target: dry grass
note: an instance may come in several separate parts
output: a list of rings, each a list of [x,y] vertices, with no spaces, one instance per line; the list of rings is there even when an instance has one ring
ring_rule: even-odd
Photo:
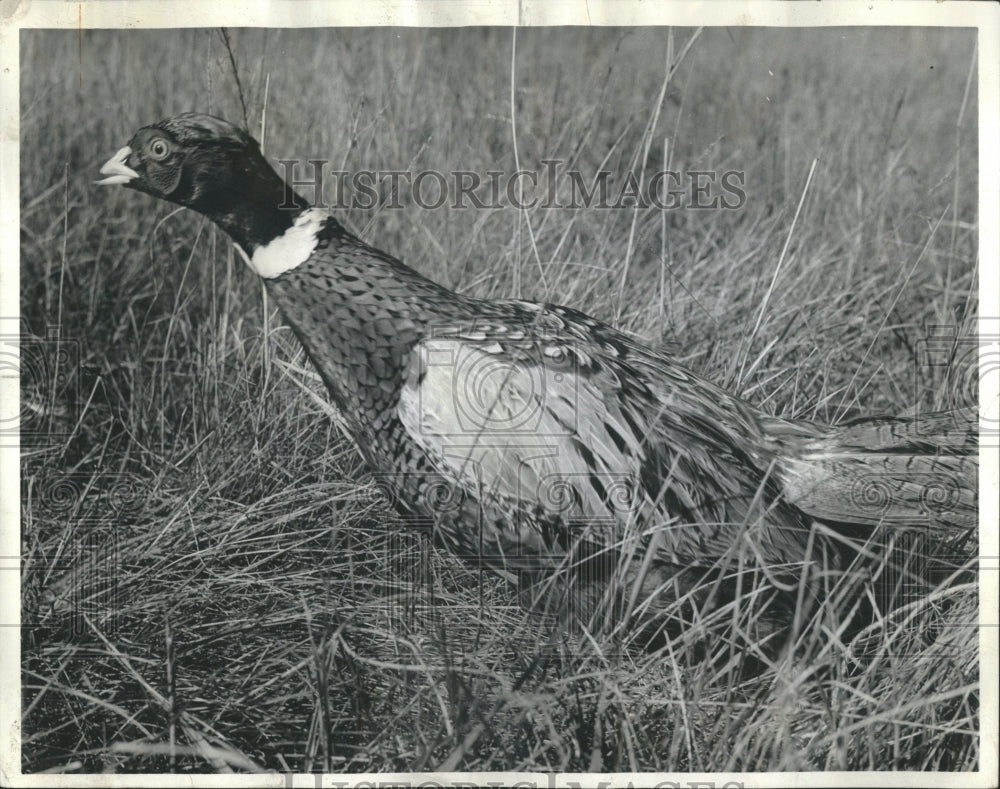
[[[23,490],[23,767],[24,771],[403,770],[671,770],[974,769],[978,763],[978,670],[975,577],[964,571],[938,582],[893,621],[875,622],[866,660],[858,660],[829,621],[804,622],[795,651],[755,677],[639,651],[607,652],[599,642],[548,643],[507,586],[426,545],[417,534],[397,533],[335,421],[303,388],[319,391],[301,352],[223,235],[199,217],[136,194],[92,187],[97,168],[141,124],[192,108],[238,120],[242,115],[227,52],[216,31],[26,33],[22,37],[22,312],[25,335]],[[665,58],[678,56],[692,31],[519,30],[515,74],[517,164],[529,170],[554,157],[583,173],[699,169],[745,171],[748,202],[738,211],[382,209],[341,212],[350,228],[445,285],[482,297],[516,296],[566,303],[676,350],[691,366],[776,414],[816,419],[964,404],[963,375],[914,369],[915,350],[933,325],[969,335],[976,306],[976,96],[966,94],[971,34],[961,31],[705,31],[667,82]],[[336,169],[514,171],[509,31],[230,31],[252,127],[257,130],[267,83],[267,152],[283,157],[328,158]],[[47,327],[57,327],[65,357],[56,373]]]

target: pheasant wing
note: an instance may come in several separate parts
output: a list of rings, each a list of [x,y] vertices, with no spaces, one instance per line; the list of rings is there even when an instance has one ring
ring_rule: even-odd
[[[508,328],[499,333],[480,326],[450,327],[420,342],[412,353],[397,411],[406,432],[438,470],[457,481],[471,497],[517,512],[519,528],[531,530],[576,528],[589,539],[621,539],[621,530],[653,510],[640,484],[645,456],[642,438],[621,412],[619,383],[601,363],[568,337],[554,338]],[[572,538],[564,533],[546,541],[568,545]]]

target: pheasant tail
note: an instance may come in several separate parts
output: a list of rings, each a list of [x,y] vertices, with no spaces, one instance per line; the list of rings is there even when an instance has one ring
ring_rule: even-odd
[[[938,530],[940,538],[948,543],[968,536],[977,526],[978,445],[976,424],[967,412],[940,412],[913,417],[867,418],[804,433],[787,432],[780,438],[786,449],[778,463],[786,499],[813,518],[835,524],[928,526]]]

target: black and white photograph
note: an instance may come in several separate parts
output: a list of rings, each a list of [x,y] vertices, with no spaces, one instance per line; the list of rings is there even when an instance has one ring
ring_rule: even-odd
[[[204,785],[227,774],[249,786],[518,786],[997,785],[997,449],[1000,444],[1000,306],[997,299],[997,6],[906,2],[895,18],[878,4],[720,4],[535,5],[389,4],[365,13],[340,4],[227,4],[4,3],[0,456],[3,472],[3,784],[17,786]]]

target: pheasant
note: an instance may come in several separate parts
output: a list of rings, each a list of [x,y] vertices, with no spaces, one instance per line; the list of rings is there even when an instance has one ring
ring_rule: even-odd
[[[236,126],[210,115],[187,113],[142,128],[100,170],[105,185],[118,184],[193,209],[215,222],[239,246],[313,363],[364,459],[403,516],[431,525],[437,543],[519,585],[528,604],[593,628],[652,627],[663,617],[689,622],[756,588],[764,639],[783,629],[791,616],[797,580],[844,562],[833,533],[870,533],[883,525],[925,525],[948,538],[975,533],[977,426],[956,414],[864,419],[835,426],[771,417],[660,352],[571,307],[516,300],[484,301],[452,292],[351,234],[328,212],[311,206],[270,167],[252,136]]]

